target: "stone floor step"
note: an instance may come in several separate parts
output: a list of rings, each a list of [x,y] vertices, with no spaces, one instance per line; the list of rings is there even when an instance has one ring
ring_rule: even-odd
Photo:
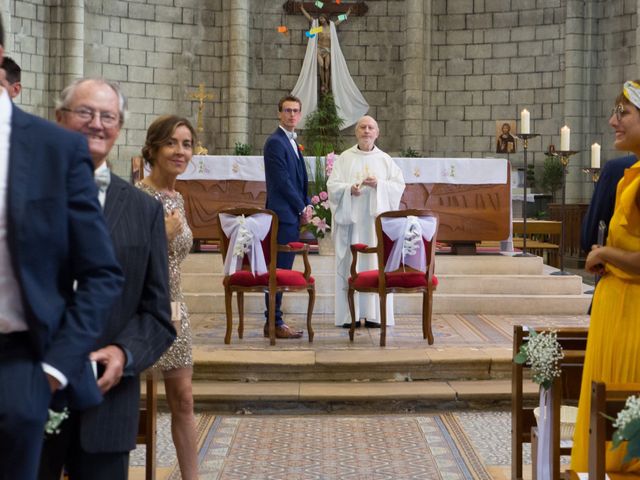
[[[351,349],[346,336],[340,348],[316,350],[308,349],[285,350],[259,349],[211,349],[198,348],[194,350],[194,381],[229,381],[244,382],[267,381],[303,381],[356,382],[387,381],[398,382],[421,380],[449,381],[463,379],[489,380],[506,379],[511,376],[511,350],[507,348],[486,348],[480,349],[453,347],[441,348],[427,345],[423,348]]]
[[[515,294],[540,295],[577,295],[583,293],[582,278],[576,275],[559,276],[541,275],[520,275],[506,274],[502,275],[494,274],[490,275],[444,274],[438,275],[439,283],[437,293]],[[219,293],[223,291],[222,281],[224,276],[220,273],[188,273],[182,275],[183,292],[198,293]],[[333,294],[335,290],[335,275],[327,273],[314,274],[317,294]]]
[[[447,293],[437,291],[434,296],[433,313],[515,314],[579,315],[586,313],[591,301],[591,296],[582,294],[555,294],[551,295],[511,294]],[[191,313],[224,313],[224,293],[193,293],[185,292],[185,300]],[[395,294],[395,314],[418,314],[421,310],[421,295],[413,295]],[[297,314],[306,313],[308,298],[307,293],[287,293],[283,299],[283,311]],[[334,294],[318,293],[315,299],[314,314],[332,314],[334,310]],[[260,294],[245,294],[245,313],[254,314],[264,311],[264,296]],[[234,312],[236,312],[236,302],[234,298]]]
[[[465,256],[443,254],[436,256],[436,274],[487,274],[502,275],[506,274],[521,275],[538,275],[543,273],[543,261],[541,257],[514,257],[509,255],[491,254],[484,254]],[[189,255],[183,264],[182,269],[184,273],[217,273],[222,272],[222,256],[217,253],[195,253]],[[334,256],[321,256],[313,254],[309,256],[312,272],[316,273],[331,273],[335,272]],[[294,268],[299,269],[303,268],[302,260],[298,255]]]
[[[336,404],[356,402],[355,407],[363,411],[372,408],[380,409],[381,404],[386,404],[385,411],[409,401],[412,406],[426,405],[441,406],[454,403],[477,403],[484,404],[509,401],[511,397],[511,380],[499,380],[477,381],[441,381],[385,382],[299,382],[293,381],[261,382],[227,382],[195,381],[193,385],[194,400],[198,409],[209,410],[240,409],[250,414],[251,408],[262,408],[266,405],[275,409],[289,406],[295,408],[317,404]],[[529,382],[523,387],[526,400],[535,400],[538,394],[538,386]],[[162,403],[166,400],[164,387],[161,381],[158,386],[158,394]]]

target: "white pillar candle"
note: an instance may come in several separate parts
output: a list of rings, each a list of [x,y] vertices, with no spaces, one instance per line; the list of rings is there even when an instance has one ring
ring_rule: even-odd
[[[565,125],[561,128],[560,133],[561,138],[560,145],[560,150],[563,151],[569,151],[570,149],[570,131],[569,127]]]
[[[521,121],[520,129],[520,133],[525,134],[529,134],[530,132],[530,113],[527,109],[523,109],[521,112],[520,117],[520,123]]]
[[[600,168],[600,163],[601,147],[598,143],[594,143],[591,147],[591,168]]]

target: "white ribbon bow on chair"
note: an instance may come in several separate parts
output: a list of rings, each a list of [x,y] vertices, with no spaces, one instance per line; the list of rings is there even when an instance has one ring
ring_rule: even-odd
[[[382,219],[382,230],[394,243],[387,261],[385,269],[386,272],[397,270],[400,266],[401,262],[419,271],[426,271],[426,252],[422,239],[432,241],[437,225],[437,221],[435,217],[419,217],[408,215],[410,216],[397,218],[391,217]]]
[[[246,217],[243,215],[238,215],[220,214],[220,218],[221,226],[225,234],[229,239],[229,246],[225,260],[224,271],[225,275],[231,275],[242,268],[242,263],[245,253],[248,257],[250,267],[252,274],[263,274],[268,272],[266,264],[261,242],[265,238],[271,227],[272,216],[260,213]]]

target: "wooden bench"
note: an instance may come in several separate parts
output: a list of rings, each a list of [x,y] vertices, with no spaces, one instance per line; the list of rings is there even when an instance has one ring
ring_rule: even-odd
[[[561,237],[562,222],[542,220],[527,219],[527,251],[543,258],[545,263],[555,267],[559,267],[559,248]],[[512,223],[513,243],[515,248],[523,249],[523,244],[524,224],[522,219],[514,219]]]
[[[146,388],[144,404],[140,407],[140,413],[138,431],[136,439],[136,443],[145,445],[146,449],[145,458],[145,480],[155,480],[156,476],[156,449],[157,427],[157,382],[153,370],[150,369],[145,372],[145,382]]]
[[[632,395],[640,395],[640,383],[608,384],[593,381],[591,392],[590,427],[589,446],[589,480],[605,480],[607,474],[611,480],[640,478],[640,474],[634,473],[606,473],[605,463],[607,441],[611,440],[614,431],[613,422],[604,417],[604,415],[615,418],[618,412],[623,409],[627,398]],[[564,478],[568,480],[579,480],[576,472],[569,469]]]
[[[563,350],[564,356],[560,363],[562,372],[560,377],[556,379],[552,388],[552,421],[552,428],[551,437],[554,447],[552,478],[543,480],[560,480],[560,455],[570,454],[570,448],[560,448],[560,406],[563,401],[576,403],[579,395],[588,329],[579,327],[556,329],[557,339]],[[531,429],[536,426],[533,408],[524,405],[523,394],[524,368],[529,368],[524,365],[512,361],[512,463],[512,479],[521,480],[523,476],[523,444],[532,442]],[[528,339],[528,332],[520,325],[515,325],[513,337],[513,357],[519,352],[521,347]],[[535,475],[535,460],[533,474]],[[535,453],[531,456],[535,459]]]

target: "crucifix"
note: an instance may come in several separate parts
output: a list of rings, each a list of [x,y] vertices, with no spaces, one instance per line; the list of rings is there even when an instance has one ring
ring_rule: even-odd
[[[335,2],[335,0],[327,0],[322,3],[322,7],[318,7],[314,1],[305,1],[288,0],[282,5],[286,14],[292,14],[301,12],[300,6],[302,5],[310,14],[323,14],[332,15],[344,14],[351,8],[351,15],[361,16],[367,14],[368,8],[364,1],[360,0],[356,2]]]
[[[203,114],[204,102],[207,100],[214,100],[214,94],[205,92],[205,88],[204,83],[200,83],[199,86],[198,91],[189,95],[190,99],[199,101],[198,111],[197,118],[197,125],[196,129],[199,135],[203,132]],[[196,145],[193,152],[197,155],[208,155],[208,149],[202,145],[199,137]]]

